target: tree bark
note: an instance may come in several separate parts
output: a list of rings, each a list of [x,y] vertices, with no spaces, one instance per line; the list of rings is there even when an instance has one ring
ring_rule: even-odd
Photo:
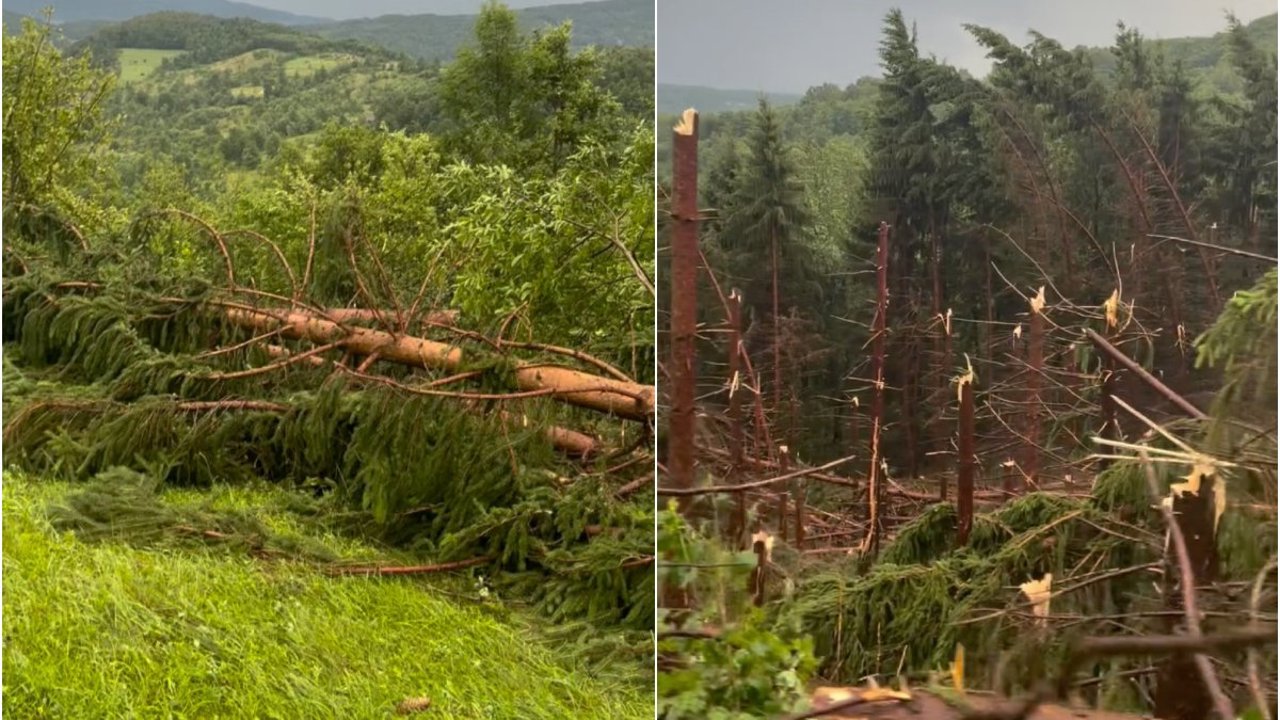
[[[696,393],[695,342],[697,318],[697,276],[699,262],[697,188],[697,139],[698,117],[696,111],[686,109],[682,121],[673,132],[673,201],[672,276],[670,313],[671,333],[671,405],[668,434],[668,460],[669,482],[675,488],[693,487],[695,469]],[[688,511],[688,500],[682,497],[679,502],[682,511]]]
[[[222,311],[231,323],[260,332],[280,329],[283,337],[322,343],[335,343],[342,349],[360,355],[379,354],[379,359],[415,367],[457,369],[464,363],[465,352],[457,346],[411,336],[395,336],[389,333],[360,327],[345,328],[333,322],[302,312],[280,312],[242,308],[227,308]],[[517,387],[523,391],[547,391],[552,398],[577,406],[634,420],[646,420],[654,414],[654,387],[604,378],[571,369],[517,362],[515,376]]]
[[[887,327],[888,287],[889,224],[881,222],[878,233],[877,260],[877,309],[873,329],[873,359],[874,387],[870,449],[870,465],[868,478],[867,501],[868,533],[864,541],[864,551],[873,556],[877,555],[881,539],[883,524],[881,505],[883,494],[881,471],[881,439],[884,411],[884,391],[885,351]]]

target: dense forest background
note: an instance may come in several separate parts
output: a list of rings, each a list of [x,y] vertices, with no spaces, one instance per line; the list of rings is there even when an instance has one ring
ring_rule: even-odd
[[[659,117],[659,336],[666,435],[660,435],[659,718],[815,717],[823,712],[881,717],[1120,717],[1120,711],[1181,720],[1275,716],[1273,615],[1260,614],[1274,596],[1276,497],[1276,15],[1245,25],[1230,18],[1214,37],[1149,43],[1138,29],[1117,26],[1112,47],[1069,49],[1038,31],[1016,40],[977,25],[964,28],[993,64],[983,79],[922,53],[911,18],[893,10],[881,22],[881,76],[813,88],[789,105],[760,98],[754,110],[714,111],[740,102],[740,94],[659,88],[659,109],[687,101],[701,113]],[[1163,650],[1189,635],[1234,632],[1251,631],[1251,651],[1211,650],[1195,661]],[[1093,642],[1125,649],[1105,658],[1083,650]],[[1251,588],[1248,601],[1215,591],[1226,585]]]
[[[1190,342],[1209,326],[1233,290],[1252,286],[1266,265],[1227,256],[1208,269],[1195,247],[1151,237],[1158,234],[1189,237],[1274,256],[1276,15],[1229,26],[1213,37],[1147,41],[1138,29],[1119,27],[1113,47],[1068,49],[1037,33],[1026,46],[978,26],[968,30],[995,62],[990,77],[979,79],[920,53],[908,19],[895,12],[886,22],[881,48],[884,76],[812,88],[792,105],[761,101],[755,110],[701,113],[699,187],[705,213],[704,251],[724,286],[743,289],[745,341],[767,397],[777,399],[784,437],[802,456],[819,463],[851,452],[854,402],[866,403],[876,227],[881,219],[892,225],[889,375],[891,415],[902,415],[888,427],[891,466],[914,476],[936,448],[925,437],[940,420],[937,404],[967,353],[978,366],[1024,352],[1026,340],[1012,334],[1027,319],[1026,299],[1047,284],[1050,303],[1100,304],[1115,290],[1136,307],[1149,344],[1141,355],[1180,392],[1204,391],[1213,381],[1194,375]],[[698,102],[697,92],[659,85],[659,128],[673,127],[670,102]],[[671,178],[669,133],[659,133],[658,175],[666,188]],[[774,325],[771,248],[776,241],[780,319]],[[722,372],[726,361],[715,349],[701,359],[706,373]],[[719,301],[708,295],[706,323],[718,316]],[[719,90],[706,97],[714,108],[726,95]],[[954,335],[946,360],[943,335]]]

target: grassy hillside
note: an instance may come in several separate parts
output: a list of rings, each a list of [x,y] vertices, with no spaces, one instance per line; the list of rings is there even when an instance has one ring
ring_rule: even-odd
[[[183,55],[184,50],[169,50],[138,48],[122,48],[119,53],[118,58],[120,81],[122,85],[128,85],[145,79],[160,68],[162,61]]]
[[[137,547],[113,539],[88,541],[54,529],[50,515],[84,486],[39,482],[17,475],[4,476],[3,522],[5,594],[4,713],[15,718],[230,717],[388,719],[398,703],[410,698],[429,698],[433,716],[463,718],[651,718],[652,702],[648,695],[574,674],[526,621],[507,613],[466,578],[437,575],[425,580],[329,577],[301,561],[255,559],[241,549],[197,545]],[[282,508],[294,502],[285,490],[215,488],[209,492],[170,491],[161,495],[169,509],[250,514],[294,541],[319,544],[340,557],[367,560],[379,551],[332,535],[318,534]]]
[[[324,18],[302,15],[260,7],[252,4],[227,0],[112,0],[106,3],[99,0],[6,0],[4,10],[38,17],[46,6],[54,7],[54,19],[58,22],[96,20],[120,21],[147,14],[164,11],[188,12],[223,17],[242,17],[267,22],[301,25],[329,21]]]
[[[426,60],[446,60],[452,57],[460,46],[469,39],[475,16],[469,15],[388,15],[375,18],[344,21],[311,27],[307,29],[329,39],[353,39]],[[652,47],[654,43],[653,6],[649,0],[605,0],[601,2],[557,5],[524,9],[516,11],[524,29],[535,29],[571,20],[575,45],[625,46]]]
[[[122,187],[133,187],[158,157],[179,159],[186,176],[230,176],[212,169],[222,160],[243,169],[256,169],[261,159],[275,154],[287,139],[310,137],[329,123],[421,131],[429,130],[438,117],[433,100],[438,66],[353,40],[331,40],[300,29],[243,19],[224,19],[180,13],[156,13],[103,27],[72,47],[72,51],[91,51],[96,61],[119,72],[122,89],[111,98],[112,112],[129,119],[114,132],[115,148],[124,152]],[[607,47],[600,81],[633,116],[652,117],[652,51],[645,48]],[[474,17],[467,16],[460,37],[469,36]]]
[[[657,87],[657,107],[660,114],[677,114],[687,108],[692,107],[704,113],[736,111],[753,109],[757,104],[758,98],[763,94],[775,105],[783,106],[793,104],[799,101],[803,95],[791,93],[780,93],[733,89],[723,89],[699,86],[679,85],[659,83]]]

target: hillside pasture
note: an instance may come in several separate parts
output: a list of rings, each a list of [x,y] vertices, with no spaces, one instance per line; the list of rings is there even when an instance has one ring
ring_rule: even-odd
[[[328,53],[324,54],[309,55],[292,58],[284,63],[285,74],[290,77],[308,77],[322,70],[330,70],[354,64],[358,59],[354,56],[349,54]]]
[[[124,48],[119,51],[118,61],[120,69],[119,76],[121,84],[127,85],[145,80],[158,70],[164,60],[182,55],[185,51],[177,50],[165,50],[142,48]]]

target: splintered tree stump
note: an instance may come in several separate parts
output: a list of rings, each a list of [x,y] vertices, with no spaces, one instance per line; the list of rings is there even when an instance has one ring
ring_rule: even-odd
[[[694,485],[696,421],[696,388],[695,343],[697,320],[697,278],[699,265],[697,187],[698,164],[697,151],[698,114],[690,108],[684,112],[673,133],[673,177],[671,270],[670,331],[671,336],[669,442],[667,462],[670,485],[675,488],[690,488]],[[682,512],[688,512],[690,499],[681,497],[678,501]]]
[[[957,524],[956,541],[958,546],[967,545],[972,527],[973,519],[975,455],[973,377],[969,374],[959,379],[959,422],[958,435]]]
[[[788,514],[788,500],[789,490],[785,484],[778,487],[778,503],[777,507],[778,519],[778,539],[785,542],[787,536]],[[789,449],[786,445],[778,446],[779,466],[782,475],[789,473]]]
[[[1027,361],[1028,369],[1026,393],[1027,422],[1025,452],[1025,459],[1023,463],[1024,487],[1029,490],[1035,488],[1039,482],[1041,422],[1041,389],[1044,360],[1044,327],[1045,319],[1042,313],[1044,304],[1044,289],[1041,287],[1040,293],[1030,302],[1029,337],[1027,348]]]
[[[1184,538],[1194,577],[1189,580],[1180,576],[1175,548],[1169,547],[1166,552],[1166,577],[1172,579],[1165,588],[1166,610],[1185,611],[1182,583],[1190,581],[1196,586],[1206,585],[1218,580],[1218,557],[1216,541],[1215,488],[1216,479],[1211,475],[1200,475],[1198,492],[1174,492],[1172,502],[1173,513]],[[1176,655],[1159,664],[1155,697],[1155,712],[1166,720],[1202,720],[1215,716],[1213,700],[1191,655]],[[1167,630],[1172,632],[1180,618],[1172,617],[1167,620]]]

